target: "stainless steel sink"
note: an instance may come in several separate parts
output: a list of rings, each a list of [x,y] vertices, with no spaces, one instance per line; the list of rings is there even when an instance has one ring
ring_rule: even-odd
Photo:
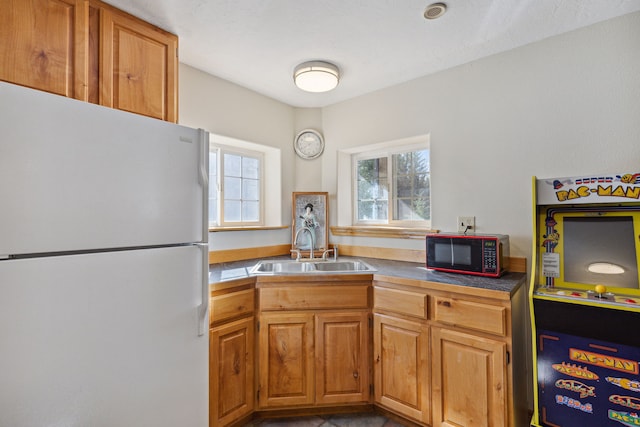
[[[316,271],[331,272],[342,272],[365,271],[373,271],[372,267],[359,260],[352,261],[347,261],[325,262],[320,262],[315,264]]]
[[[285,261],[261,261],[252,268],[251,273],[254,274],[276,274],[299,273],[303,273],[308,272],[314,269],[313,264],[305,262]]]
[[[250,271],[251,274],[258,275],[300,274],[325,274],[329,273],[333,274],[346,273],[363,273],[376,271],[375,269],[367,264],[359,260],[337,261],[311,261],[265,260],[257,263]]]

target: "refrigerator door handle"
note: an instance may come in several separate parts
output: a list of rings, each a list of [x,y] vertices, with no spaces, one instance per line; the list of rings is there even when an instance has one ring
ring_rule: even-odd
[[[198,336],[204,335],[208,329],[209,323],[208,319],[209,299],[209,284],[208,243],[198,243],[197,245],[201,251],[202,267],[201,297],[201,303],[198,307]]]
[[[200,241],[205,243],[208,242],[209,214],[208,204],[209,196],[209,133],[199,128],[199,141],[201,146],[199,170],[199,180],[202,190],[202,235]]]
[[[209,324],[208,314],[209,306],[209,259],[208,230],[209,224],[208,220],[209,216],[208,208],[209,190],[209,133],[199,128],[199,141],[201,148],[200,152],[199,179],[202,190],[202,233],[201,240],[198,244],[201,251],[202,267],[201,299],[201,303],[198,309],[198,335],[201,336],[207,332]]]

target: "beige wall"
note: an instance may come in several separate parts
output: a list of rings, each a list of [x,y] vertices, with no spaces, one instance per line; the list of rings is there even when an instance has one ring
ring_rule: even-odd
[[[252,91],[185,65],[181,63],[179,71],[180,105],[180,124],[203,129],[216,134],[282,149],[282,224],[288,224],[291,219],[290,195],[294,189],[295,163],[292,143],[294,128],[295,112],[294,108]],[[290,229],[244,232],[219,232],[210,234],[210,246],[211,250],[251,247],[259,247],[290,242]]]
[[[426,133],[431,134],[433,227],[445,230],[454,230],[456,215],[475,215],[478,232],[505,233],[511,236],[512,255],[529,257],[531,250],[531,176],[550,177],[609,172],[638,172],[640,162],[640,13],[635,13],[496,55],[321,109],[301,109],[288,106],[184,65],[180,69],[180,122],[239,139],[280,147],[283,154],[283,223],[290,222],[290,192],[295,191],[329,191],[331,208],[335,213],[336,173],[336,151],[341,148],[399,139]],[[259,246],[288,243],[290,230],[265,232],[216,233],[211,245],[215,249]],[[317,128],[325,134],[326,151],[320,159],[306,161],[296,158],[292,146],[293,135],[305,127]],[[334,237],[333,242],[360,245],[422,249],[421,241],[383,239]]]
[[[639,172],[640,165],[640,12],[552,38],[347,101],[323,109],[323,120],[327,149],[323,159],[323,188],[335,193],[335,153],[337,149],[430,133],[431,139],[433,228],[455,231],[457,215],[476,216],[477,232],[510,234],[512,255],[530,257],[532,228],[531,221],[531,176],[554,177],[609,172]],[[334,238],[336,242],[374,246],[392,246],[383,239]],[[421,250],[422,241],[401,241],[392,244]]]

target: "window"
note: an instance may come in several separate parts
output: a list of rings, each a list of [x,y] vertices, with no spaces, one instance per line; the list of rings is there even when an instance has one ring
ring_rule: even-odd
[[[340,177],[349,174],[352,178],[352,190],[338,188],[338,200],[348,201],[344,194],[349,192],[351,201],[351,224],[360,226],[373,225],[389,225],[403,227],[430,227],[431,217],[430,194],[430,155],[428,135],[345,150],[339,153],[338,167]],[[346,226],[348,218],[339,215],[339,222]],[[350,166],[346,164],[348,158]]]
[[[209,226],[242,225],[263,225],[262,193],[263,169],[263,153],[219,145],[210,145],[209,162],[210,185],[209,190]]]
[[[283,200],[281,196],[281,150],[277,148],[210,133],[209,198],[209,226],[212,231],[237,228],[274,227],[282,227],[282,210]],[[267,198],[264,192],[265,188],[269,189]]]
[[[388,160],[385,156],[384,158],[377,158],[356,160],[355,173],[356,178],[357,198],[356,222],[365,221],[382,221],[386,222],[389,218],[388,213],[388,200],[389,196],[388,187]]]
[[[392,155],[393,174],[393,220],[400,221],[421,221],[430,220],[430,160],[428,148],[419,150],[395,154]]]

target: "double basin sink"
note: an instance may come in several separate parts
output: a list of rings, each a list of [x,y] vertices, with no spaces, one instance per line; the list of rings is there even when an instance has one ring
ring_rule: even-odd
[[[274,260],[265,260],[257,263],[251,270],[251,274],[260,275],[300,274],[318,274],[359,273],[364,273],[376,271],[373,267],[359,260],[337,261],[325,261],[321,260],[315,261],[310,260],[300,261]]]

